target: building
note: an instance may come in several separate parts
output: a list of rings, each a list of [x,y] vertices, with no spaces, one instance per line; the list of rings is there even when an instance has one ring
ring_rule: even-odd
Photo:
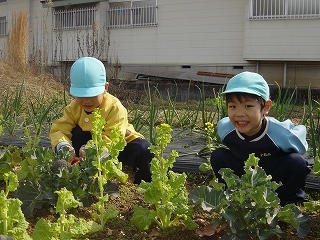
[[[113,77],[129,78],[147,75],[168,78],[186,79],[224,84],[230,76],[246,70],[258,72],[264,76],[270,84],[278,83],[282,87],[320,87],[320,0],[146,0],[136,1],[106,0],[102,1],[86,0],[54,0],[50,1],[32,0],[0,0],[0,57],[5,57],[8,32],[11,30],[13,14],[23,8],[28,14],[29,36],[29,49],[28,59],[38,65],[47,65],[53,67],[68,66],[80,56],[94,56],[108,64],[109,74]]]

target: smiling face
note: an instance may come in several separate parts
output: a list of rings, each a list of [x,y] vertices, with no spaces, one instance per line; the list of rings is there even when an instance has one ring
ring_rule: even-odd
[[[75,97],[75,100],[78,105],[82,107],[84,111],[89,112],[93,112],[94,109],[100,106],[103,100],[104,93],[108,90],[109,83],[106,83],[105,92],[99,95],[92,97]]]
[[[228,116],[231,122],[238,131],[248,136],[252,136],[257,133],[258,133],[261,128],[262,121],[265,115],[267,115],[270,109],[272,102],[270,99],[264,102],[260,97],[249,94],[228,94],[227,98],[227,102]]]

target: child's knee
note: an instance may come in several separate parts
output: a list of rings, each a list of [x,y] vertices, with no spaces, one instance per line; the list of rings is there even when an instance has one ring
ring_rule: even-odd
[[[291,153],[289,156],[289,160],[292,164],[293,168],[295,166],[300,167],[302,167],[306,166],[306,161],[301,154],[295,153]]]
[[[218,148],[213,151],[212,151],[211,155],[210,160],[212,166],[219,163],[224,162],[227,157],[228,156],[230,151],[224,148]]]
[[[307,165],[308,165],[308,163],[301,154],[295,153],[290,153],[288,161],[290,162],[291,168],[294,172],[299,173],[299,172],[303,174],[307,174],[311,171],[310,170]]]

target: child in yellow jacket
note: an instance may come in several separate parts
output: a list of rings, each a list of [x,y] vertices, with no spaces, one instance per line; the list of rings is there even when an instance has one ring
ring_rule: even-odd
[[[116,97],[108,93],[109,82],[107,82],[106,71],[102,62],[95,58],[91,57],[82,57],[73,64],[70,71],[70,78],[71,82],[70,93],[74,98],[69,105],[64,108],[63,116],[59,119],[53,122],[50,132],[50,136],[52,148],[57,152],[68,147],[74,156],[82,157],[83,146],[92,138],[91,134],[93,117],[92,113],[95,108],[99,108],[101,115],[106,121],[103,131],[102,137],[105,141],[110,142],[110,135],[111,131],[115,126],[119,126],[127,144],[123,151],[119,152],[118,160],[124,164],[132,166],[135,171],[135,178],[134,183],[138,184],[143,180],[147,182],[151,181],[150,165],[153,155],[149,149],[150,143],[139,133],[133,127],[128,121],[127,110]]]

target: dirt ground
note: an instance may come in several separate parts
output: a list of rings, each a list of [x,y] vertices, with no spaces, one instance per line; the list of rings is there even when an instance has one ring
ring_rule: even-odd
[[[196,207],[194,212],[193,219],[199,226],[199,228],[195,230],[188,230],[182,226],[162,230],[154,225],[147,231],[142,231],[137,229],[129,223],[133,213],[133,207],[136,205],[145,205],[142,195],[136,192],[138,186],[132,183],[133,178],[131,173],[130,178],[128,182],[120,185],[120,193],[119,197],[110,200],[108,204],[112,204],[122,213],[117,217],[108,221],[104,231],[84,236],[80,239],[100,240],[104,239],[121,240],[194,240],[201,239],[205,240],[210,239],[220,239],[220,235],[212,236],[206,236],[200,237],[198,233],[211,223],[212,215],[203,211],[200,207]],[[307,215],[309,215],[311,219],[311,230],[304,240],[320,240],[320,213],[312,213]],[[29,219],[30,226],[29,230],[30,234],[35,223],[42,217],[55,221],[54,209],[50,208],[47,208],[35,213],[35,219]],[[198,185],[200,185],[208,181],[209,177],[206,175],[197,176],[192,174],[188,176],[189,182],[187,179],[187,188],[189,191]],[[298,237],[295,229],[287,225],[280,225],[285,234],[281,239],[294,240],[303,239],[299,237]],[[91,214],[93,211],[90,207],[73,210],[69,212],[79,217],[87,219],[92,219]],[[310,194],[319,194],[318,192],[310,191],[306,190]],[[130,169],[125,171],[130,173]]]

